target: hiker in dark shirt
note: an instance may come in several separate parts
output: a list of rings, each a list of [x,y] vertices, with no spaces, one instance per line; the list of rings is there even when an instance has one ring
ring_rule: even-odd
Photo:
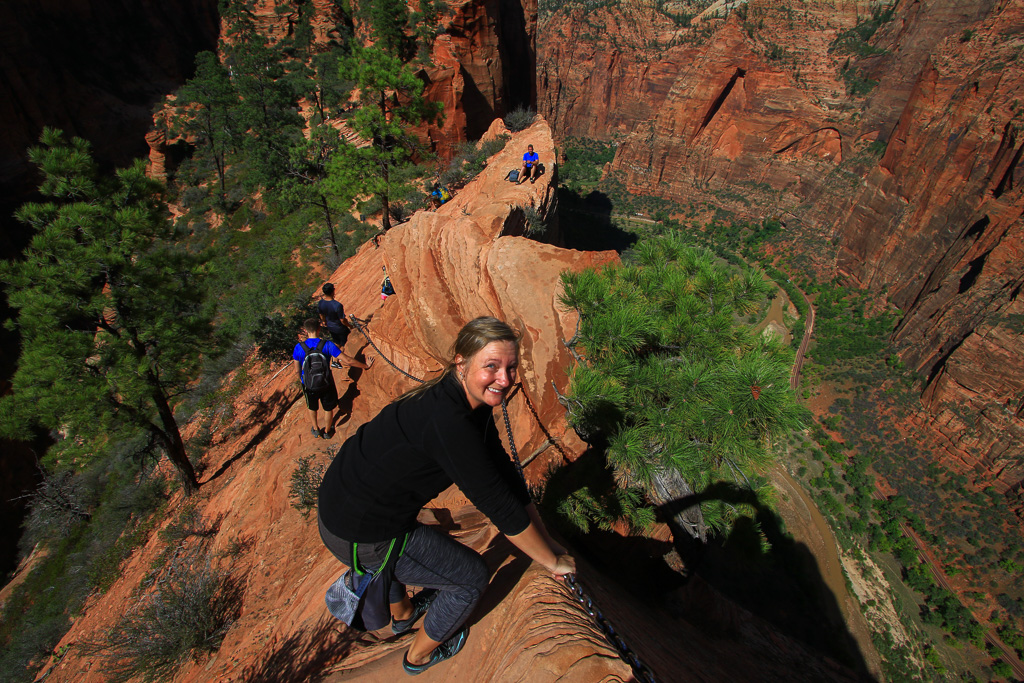
[[[535,153],[532,144],[528,146],[528,151],[523,156],[523,166],[520,173],[518,184],[521,184],[529,178],[534,183],[539,173],[539,155]]]
[[[329,333],[331,340],[340,349],[344,349],[350,331],[342,304],[334,299],[335,286],[329,282],[322,286],[323,298],[317,303],[317,309],[322,323]],[[341,369],[341,365],[332,361],[332,367]]]
[[[319,491],[318,520],[321,537],[328,549],[345,564],[352,567],[354,547],[359,565],[366,569],[381,566],[393,539],[405,546],[395,566],[390,595],[393,633],[405,633],[424,612],[427,616],[405,656],[403,668],[413,675],[458,653],[469,632],[464,626],[489,582],[489,572],[481,556],[437,529],[416,522],[421,507],[454,483],[518,548],[557,577],[574,572],[575,562],[547,533],[523,481],[504,450],[492,414],[515,382],[518,360],[518,335],[506,324],[494,318],[477,318],[463,327],[454,343],[451,359],[442,374],[390,404],[346,441],[326,472]],[[405,585],[421,586],[437,592],[421,591],[410,601]]]

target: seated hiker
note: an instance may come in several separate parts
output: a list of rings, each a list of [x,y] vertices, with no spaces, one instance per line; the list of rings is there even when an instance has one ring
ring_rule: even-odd
[[[338,404],[339,398],[329,357],[340,358],[345,364],[369,370],[370,365],[357,360],[346,354],[332,341],[319,338],[320,326],[316,319],[310,318],[305,321],[303,327],[307,338],[296,345],[293,351],[293,364],[298,374],[306,404],[311,414],[312,427],[311,432],[314,438],[330,438],[334,433],[334,411]],[[321,406],[326,413],[326,426],[321,428],[318,419],[318,410]]]
[[[438,208],[447,202],[452,198],[452,193],[445,187],[438,183],[434,183],[430,195],[431,210]]]
[[[532,143],[528,148],[527,152],[523,156],[523,166],[517,183],[522,184],[526,179],[530,179],[532,184],[536,179],[539,174],[539,155],[535,153]]]
[[[344,349],[350,330],[344,311],[343,305],[334,298],[335,286],[329,282],[322,286],[323,298],[318,302],[317,307],[321,322],[326,328],[332,341],[340,349]],[[332,367],[341,369],[341,365],[332,360]]]
[[[386,266],[382,266],[382,271],[384,272],[385,276],[381,286],[381,300],[383,301],[395,293],[395,291],[391,283],[390,278],[387,273]]]
[[[369,573],[383,566],[390,566],[388,597],[394,634],[407,633],[424,613],[424,623],[411,642],[403,660],[404,671],[414,675],[459,653],[469,634],[465,624],[488,586],[490,575],[483,557],[436,527],[421,524],[416,520],[421,507],[453,483],[501,530],[514,545],[557,578],[575,572],[575,560],[548,535],[523,480],[504,449],[492,413],[515,384],[518,363],[519,335],[504,322],[483,316],[466,324],[457,336],[444,372],[389,404],[344,443],[323,477],[318,496],[318,526],[323,543],[343,563],[351,567],[354,559]],[[406,585],[435,589],[407,596]],[[402,548],[396,562],[387,562],[391,547]]]

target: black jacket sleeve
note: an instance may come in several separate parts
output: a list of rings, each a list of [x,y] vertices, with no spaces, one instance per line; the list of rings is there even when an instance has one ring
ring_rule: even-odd
[[[435,419],[427,435],[426,451],[434,453],[438,463],[476,507],[486,515],[505,535],[516,535],[525,530],[531,521],[525,507],[529,502],[528,492],[502,448],[492,421],[481,435],[481,427],[465,415]]]

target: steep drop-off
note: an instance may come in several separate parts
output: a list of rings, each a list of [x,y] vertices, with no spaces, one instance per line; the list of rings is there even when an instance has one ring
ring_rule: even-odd
[[[194,501],[208,531],[185,538],[187,546],[206,545],[216,565],[234,574],[240,589],[238,615],[217,652],[182,667],[176,681],[297,681],[328,676],[327,680],[389,681],[399,676],[405,641],[354,635],[326,613],[322,594],[343,568],[319,541],[314,516],[305,516],[291,506],[290,480],[300,457],[312,456],[317,464],[327,463],[338,444],[412,383],[377,356],[358,333],[351,334],[347,352],[377,358],[368,372],[338,373],[345,412],[333,441],[313,440],[295,377],[287,362],[275,367],[249,366],[251,381],[234,403],[231,419],[214,427],[218,436],[208,451],[200,492]],[[615,252],[581,252],[562,249],[523,237],[523,207],[532,206],[544,217],[553,210],[552,173],[533,184],[513,185],[502,178],[529,140],[544,160],[553,158],[554,148],[546,122],[540,121],[513,138],[478,177],[437,212],[420,212],[382,237],[378,248],[370,241],[330,276],[347,311],[369,320],[368,333],[383,354],[406,372],[422,377],[437,369],[459,327],[469,318],[489,313],[510,321],[523,332],[519,393],[509,401],[514,436],[531,482],[542,480],[549,465],[577,458],[584,449],[569,427],[551,384],[564,389],[570,357],[562,340],[573,335],[576,320],[558,305],[558,273],[616,261]],[[481,609],[473,616],[470,642],[461,655],[423,675],[423,680],[627,681],[632,674],[563,587],[521,557],[453,488],[433,501],[423,520],[441,523],[484,554],[495,573]],[[679,599],[690,605],[691,617],[637,601],[582,561],[579,573],[605,613],[660,680],[675,680],[673,672],[687,671],[691,680],[856,680],[850,673],[694,580]],[[59,646],[71,645],[65,656],[48,670],[48,681],[104,681],[109,661],[78,646],[103,642],[104,632],[139,599],[140,582],[161,561],[166,544],[156,532],[124,565],[122,576],[105,594],[92,599]],[[382,264],[387,266],[397,293],[382,303],[378,295]],[[197,433],[202,417],[188,426],[188,437]]]
[[[1019,2],[900,2],[876,8],[861,2],[779,4],[757,0],[681,21],[645,2],[615,2],[598,8],[571,2],[541,17],[538,33],[538,107],[551,121],[557,139],[579,136],[615,141],[618,150],[610,169],[634,192],[724,208],[749,218],[780,217],[786,225],[787,247],[822,277],[837,276],[891,300],[903,313],[892,339],[905,362],[926,378],[919,421],[929,426],[949,465],[1007,489],[1021,486],[1024,462],[1016,448],[1024,434],[1021,412],[1024,377],[1018,359],[1024,352],[1018,294],[1024,278],[1021,231],[1024,196],[1020,182],[1024,124],[1024,6]]]

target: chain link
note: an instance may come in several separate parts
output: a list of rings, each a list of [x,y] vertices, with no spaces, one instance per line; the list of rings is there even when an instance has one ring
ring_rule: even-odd
[[[400,368],[385,355],[376,345],[371,338],[359,319],[354,315],[350,315],[349,317],[358,330],[367,340],[381,358],[392,367],[405,376],[419,383],[423,383],[426,381],[416,377]]]
[[[630,647],[623,637],[619,635],[597,607],[593,599],[586,591],[575,574],[568,574],[562,577],[565,585],[587,615],[591,617],[602,633],[607,641],[617,652],[621,659],[631,667],[637,680],[641,683],[656,683],[656,679],[652,671]],[[538,425],[551,442],[567,461],[571,459],[565,451],[551,436],[543,424],[533,404],[521,383],[517,383],[507,397],[502,399],[502,412],[514,465],[523,481],[528,485],[513,436],[506,402],[521,390],[526,402]],[[381,358],[402,374],[420,383],[425,381],[401,369],[385,356],[375,344],[356,316],[350,315],[352,321]]]

